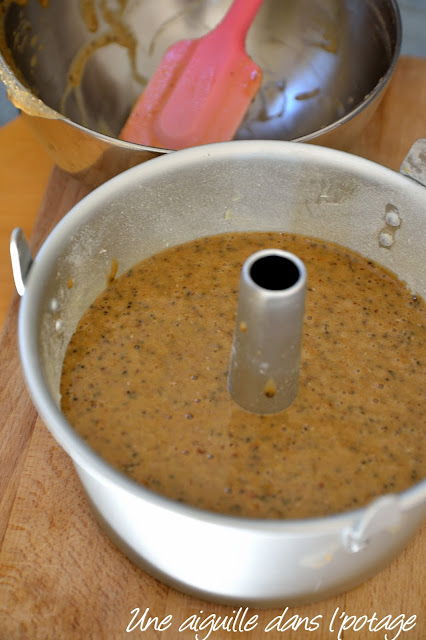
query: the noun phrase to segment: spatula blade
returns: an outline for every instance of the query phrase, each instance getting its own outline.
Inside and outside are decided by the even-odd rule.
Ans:
[[[148,146],[177,150],[182,148],[232,139],[260,86],[262,79],[261,69],[247,54],[239,40],[233,44],[228,42],[226,47],[221,47],[221,42],[213,32],[210,37],[197,40],[183,40],[171,46],[167,51],[147,87],[138,100],[119,138]]]

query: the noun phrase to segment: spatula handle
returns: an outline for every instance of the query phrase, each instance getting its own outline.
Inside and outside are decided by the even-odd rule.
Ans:
[[[264,0],[234,0],[226,15],[213,31],[216,37],[219,35],[223,39],[230,37],[237,40],[244,45],[247,33],[258,11]]]

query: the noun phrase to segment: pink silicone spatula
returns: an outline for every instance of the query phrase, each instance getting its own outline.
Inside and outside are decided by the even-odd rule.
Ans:
[[[264,0],[234,0],[228,12],[218,26],[206,35],[198,39],[180,41],[169,47],[150,81],[136,103],[120,135],[121,139],[149,146],[174,150],[212,142],[217,142],[232,139],[261,83],[262,71],[245,52],[245,41],[247,33],[261,5]]]

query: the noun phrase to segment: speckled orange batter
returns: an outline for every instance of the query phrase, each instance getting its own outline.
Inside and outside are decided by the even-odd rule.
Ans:
[[[305,237],[274,233],[220,234],[175,247],[146,259],[111,284],[84,315],[67,349],[61,386],[63,410],[82,437],[110,463],[150,489],[170,497],[209,510],[256,517],[289,518],[320,516],[362,506],[375,496],[408,488],[425,476],[425,424],[424,367],[426,352],[425,304],[413,295],[393,275],[358,255],[335,245]],[[261,248],[280,248],[295,253],[306,263],[308,282],[299,395],[291,407],[279,414],[264,416],[254,415],[236,406],[227,392],[227,377],[236,310],[241,266],[247,257]]]

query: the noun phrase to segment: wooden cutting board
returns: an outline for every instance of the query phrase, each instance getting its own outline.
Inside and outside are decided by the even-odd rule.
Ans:
[[[136,567],[116,549],[94,520],[69,458],[55,442],[39,419],[27,394],[20,370],[16,341],[16,320],[19,300],[14,296],[0,338],[1,369],[0,375],[0,640],[122,639],[129,636],[127,630],[135,608],[161,619],[171,615],[171,626],[162,631],[151,627],[143,631],[140,626],[131,632],[136,637],[171,640],[196,638],[196,630],[179,630],[180,625],[191,616],[233,616],[233,608],[210,604],[179,593],[152,578]],[[404,551],[381,573],[363,585],[345,594],[313,605],[294,607],[287,612],[285,621],[294,616],[311,620],[316,617],[318,626],[311,622],[312,631],[303,631],[308,621],[297,630],[265,632],[266,624],[285,609],[249,611],[245,618],[258,614],[257,625],[251,630],[215,631],[208,637],[217,639],[236,638],[255,640],[286,637],[313,640],[337,638],[347,640],[383,640],[387,631],[350,630],[338,635],[343,613],[358,617],[375,615],[379,620],[389,615],[395,626],[388,634],[389,639],[396,637],[399,629],[397,616],[404,616],[406,627],[397,637],[415,640],[426,639],[425,566],[426,536],[424,527]],[[426,59],[402,58],[378,113],[351,151],[397,170],[414,140],[426,136]],[[52,172],[34,228],[31,244],[34,253],[52,227],[88,190],[56,168]],[[206,638],[208,631],[207,627],[198,634],[198,640]],[[334,627],[330,628],[330,621],[337,610]],[[409,616],[417,616],[416,620],[408,623]]]

